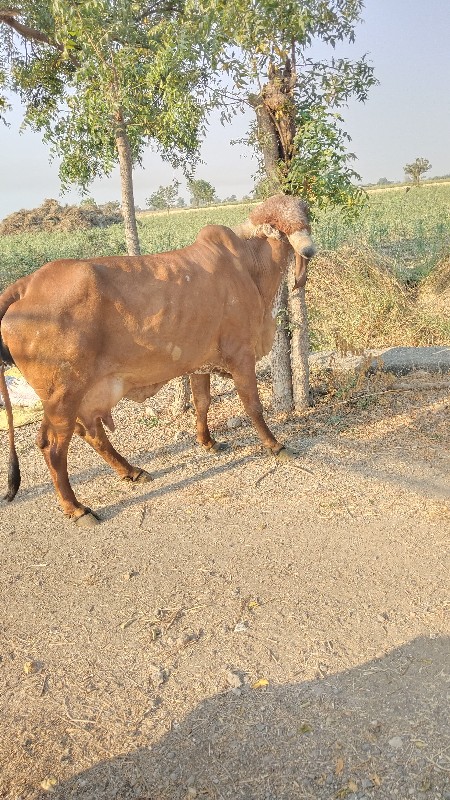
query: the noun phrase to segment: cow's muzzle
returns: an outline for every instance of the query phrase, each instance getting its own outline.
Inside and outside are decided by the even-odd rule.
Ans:
[[[295,281],[293,291],[297,289],[305,286],[307,278],[307,268],[309,261],[314,255],[316,251],[310,236],[305,230],[292,233],[288,238],[295,252]]]

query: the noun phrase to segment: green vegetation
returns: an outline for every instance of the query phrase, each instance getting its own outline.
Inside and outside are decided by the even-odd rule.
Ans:
[[[361,249],[367,245],[382,257],[388,259],[393,272],[402,280],[417,281],[427,275],[450,249],[450,183],[435,185],[423,185],[420,190],[412,189],[406,192],[406,188],[369,190],[369,201],[357,219],[350,222],[345,221],[338,209],[330,209],[319,214],[314,231],[316,241],[320,249],[335,250],[345,245]]]
[[[424,185],[419,190],[387,189],[370,191],[368,203],[357,220],[347,221],[337,209],[322,210],[314,225],[314,235],[320,254],[311,264],[308,292],[312,345],[316,348],[332,348],[346,346],[351,349],[392,344],[441,344],[450,342],[450,324],[447,305],[450,280],[448,265],[450,250],[450,184]],[[82,257],[126,253],[123,224],[74,232],[44,232],[0,237],[0,287],[37,268],[47,261],[64,257]],[[180,248],[192,242],[201,228],[208,224],[236,225],[248,215],[252,204],[240,204],[142,215],[139,219],[139,233],[143,252],[148,253]]]
[[[414,185],[418,186],[421,180],[421,176],[430,170],[432,166],[428,159],[424,158],[416,158],[415,162],[405,165],[404,169],[405,175],[409,176],[414,184]]]

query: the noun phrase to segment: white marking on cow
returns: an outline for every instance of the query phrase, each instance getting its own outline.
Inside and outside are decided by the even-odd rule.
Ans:
[[[178,361],[180,359],[182,352],[180,347],[176,345],[175,345],[172,350],[172,358],[174,361]]]

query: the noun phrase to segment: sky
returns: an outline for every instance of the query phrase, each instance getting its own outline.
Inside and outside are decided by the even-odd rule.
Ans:
[[[375,183],[382,177],[391,181],[404,180],[403,166],[419,157],[428,158],[432,165],[429,176],[450,174],[450,0],[366,0],[362,23],[357,26],[355,44],[337,44],[334,52],[320,44],[314,47],[311,55],[358,58],[365,53],[373,66],[379,85],[372,88],[365,104],[352,102],[343,110],[344,126],[352,140],[348,148],[358,156],[354,166],[364,183]],[[47,198],[56,198],[62,203],[78,203],[81,196],[76,188],[61,196],[57,161],[49,162],[49,152],[38,134],[20,130],[23,112],[18,101],[13,98],[13,110],[7,114],[8,127],[0,124],[0,219],[19,209],[37,207]],[[257,162],[249,147],[231,142],[244,137],[252,118],[252,111],[235,116],[232,124],[221,125],[218,115],[211,117],[195,177],[211,181],[221,199],[234,194],[239,198],[249,193],[254,185]],[[149,148],[144,155],[143,168],[134,169],[135,203],[144,209],[151,192],[177,178],[181,181],[180,194],[189,199],[182,177]],[[89,195],[99,203],[121,199],[118,170],[109,177],[97,180],[89,188]]]

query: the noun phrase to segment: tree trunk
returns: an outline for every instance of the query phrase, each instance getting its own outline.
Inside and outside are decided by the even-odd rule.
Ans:
[[[273,406],[276,411],[290,411],[293,407],[293,391],[291,367],[291,348],[289,331],[288,302],[288,286],[283,280],[274,304],[274,311],[277,316],[277,326],[271,356],[272,372]]]
[[[258,142],[262,152],[265,170],[268,178],[275,191],[280,189],[278,170],[279,153],[278,140],[271,115],[264,103],[262,95],[249,95],[249,102],[255,110],[257,121],[257,134]]]
[[[125,123],[121,114],[118,117],[115,132],[119,163],[121,185],[122,211],[124,219],[125,235],[127,251],[129,255],[140,255],[140,249],[134,201],[133,179],[132,172],[132,161],[131,150]]]
[[[308,329],[304,287],[292,293],[289,288],[294,284],[293,269],[291,267],[288,287],[282,289],[277,300],[278,323],[272,352],[273,404],[277,410],[301,410],[309,405]],[[268,72],[268,81],[262,88],[259,94],[250,96],[249,101],[256,113],[258,136],[266,172],[273,186],[280,185],[283,174],[287,173],[294,149],[296,107],[294,96],[296,77],[291,60],[287,59],[284,66],[277,68],[270,64]]]
[[[290,291],[288,303],[291,329],[291,354],[293,397],[295,411],[301,411],[310,406],[309,369],[309,343],[307,309],[305,297],[305,287],[300,287],[294,291]],[[293,261],[289,271],[289,286],[293,286],[295,279],[295,262]]]
[[[249,102],[256,111],[258,139],[262,154],[266,173],[273,191],[280,191],[281,185],[280,179],[282,172],[279,165],[288,164],[292,154],[295,131],[295,107],[293,99],[293,93],[296,77],[291,68],[291,64],[288,59],[283,69],[270,68],[268,74],[269,79],[258,95],[250,95]],[[284,282],[276,300],[277,326],[272,352],[273,405],[277,411],[289,411],[294,407],[292,383],[288,302],[288,289]]]

